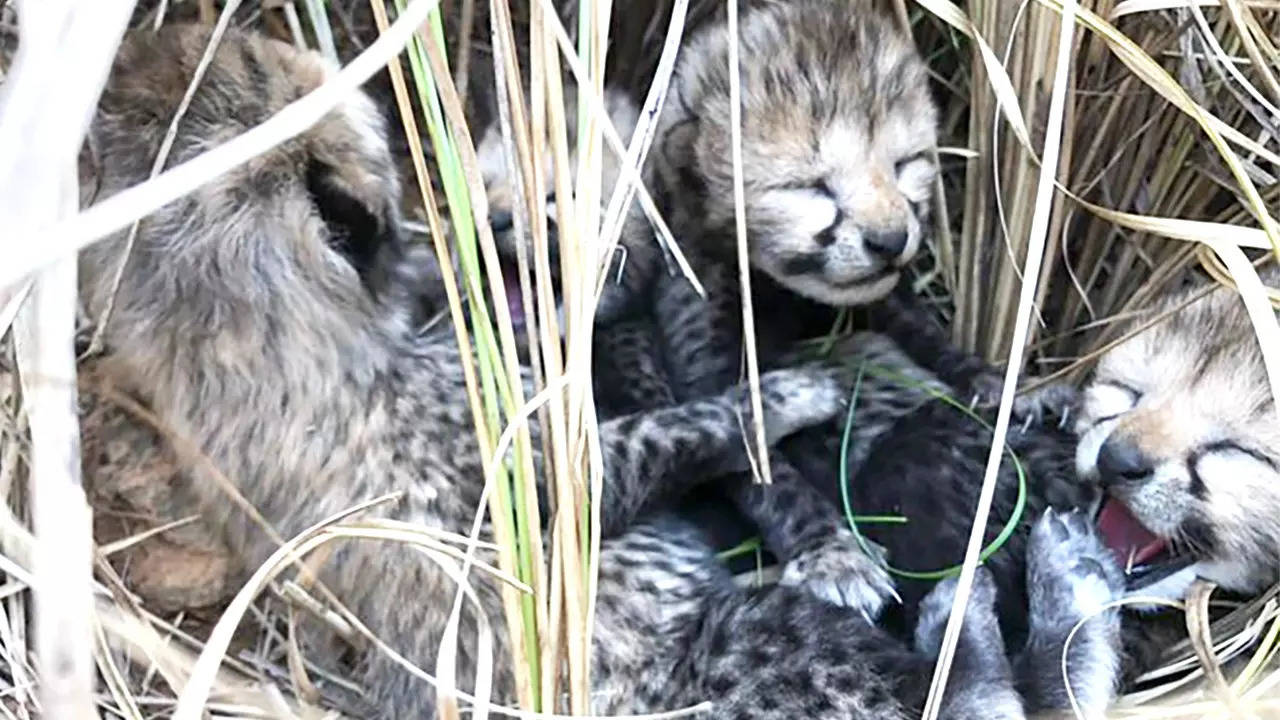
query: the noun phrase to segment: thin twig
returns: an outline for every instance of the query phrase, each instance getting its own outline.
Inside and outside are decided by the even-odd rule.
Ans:
[[[79,428],[76,410],[74,340],[77,289],[75,258],[65,258],[41,272],[16,320],[15,346],[31,438],[29,488],[35,543],[32,556],[35,591],[35,638],[41,673],[40,698],[43,716],[79,720],[97,717],[94,699],[93,623],[91,514],[80,482]],[[22,42],[0,101],[0,156],[7,159],[0,180],[0,216],[6,220],[10,249],[39,245],[37,230],[75,212],[79,198],[76,158],[134,4],[128,0],[103,1],[91,4],[25,0],[18,11]],[[48,92],[55,82],[60,91]]]
[[[738,33],[738,0],[728,0],[728,48],[731,145],[737,252],[742,307],[743,337],[756,447],[753,469],[758,471],[757,481],[770,484],[772,479],[767,443],[764,428],[763,408],[759,380],[759,367],[757,355],[746,220],[745,197],[742,162],[740,67]]]

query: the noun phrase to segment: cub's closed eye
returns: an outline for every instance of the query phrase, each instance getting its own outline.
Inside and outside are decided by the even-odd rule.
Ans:
[[[1087,389],[1085,396],[1085,410],[1088,415],[1094,418],[1096,423],[1112,419],[1129,411],[1140,401],[1142,395],[1136,389],[1123,383],[1108,381],[1099,381]]]
[[[920,151],[900,159],[895,164],[895,173],[901,174],[905,168],[913,163],[925,160],[929,151]]]
[[[1136,388],[1126,383],[1115,380],[1100,380],[1099,384],[1115,388],[1126,393],[1132,398],[1132,401],[1135,405],[1142,396],[1142,392]]]
[[[1229,440],[1212,442],[1202,448],[1197,455],[1201,458],[1208,456],[1226,454],[1238,454],[1247,456],[1276,470],[1276,464],[1274,460],[1262,453]]]
[[[835,194],[825,180],[821,180],[814,183],[807,188],[808,189],[820,194],[826,198],[834,200],[835,198]]]

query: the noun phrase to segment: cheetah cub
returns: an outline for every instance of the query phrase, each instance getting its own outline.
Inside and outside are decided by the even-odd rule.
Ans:
[[[756,331],[764,354],[791,341],[812,307],[863,305],[885,299],[900,281],[904,267],[924,244],[930,227],[932,189],[935,179],[936,111],[929,92],[925,67],[908,36],[869,2],[831,3],[822,0],[762,1],[751,3],[739,23],[744,210],[757,313]],[[656,281],[656,314],[680,398],[712,393],[737,378],[741,346],[729,101],[728,31],[722,19],[703,28],[682,49],[650,163],[652,182],[671,226],[710,295],[703,303],[684,279],[661,274]]]
[[[797,293],[830,305],[860,304],[881,298],[895,285],[901,266],[917,253],[928,227],[931,191],[936,171],[930,156],[936,145],[936,111],[929,96],[925,69],[912,44],[889,19],[862,2],[833,4],[819,0],[754,3],[739,24],[743,172],[748,240],[752,265]],[[661,119],[654,166],[673,228],[685,243],[712,256],[733,257],[735,240],[730,141],[727,25],[721,21],[708,27],[683,46],[671,93]]]
[[[817,596],[875,617],[894,592],[890,578],[875,559],[864,552],[833,506],[783,466],[784,458],[774,457],[776,483],[765,489],[746,476],[717,479],[739,510],[759,527],[771,552],[788,561],[783,583],[805,588]],[[654,237],[643,234],[648,225],[634,204],[623,231],[622,251],[606,279],[596,316],[593,340],[593,373],[596,404],[601,417],[660,409],[678,404],[661,349],[655,340],[649,283],[661,257]],[[512,220],[514,202],[510,179],[516,172],[508,167],[496,123],[486,131],[477,150],[485,180],[490,216],[500,253],[509,259],[506,269],[512,273],[517,240]],[[603,103],[610,119],[625,142],[635,130],[639,109],[625,94],[606,87]],[[606,151],[603,164],[601,201],[603,205],[621,176],[618,156]],[[544,205],[532,209],[547,216],[552,255],[556,255],[556,206],[553,194]],[[569,92],[565,115],[573,118],[577,99]]]
[[[1132,323],[1135,330],[1165,311],[1174,314],[1102,355],[1086,388],[1077,424],[1080,440],[1075,458],[1080,475],[1098,483],[1108,496],[1099,516],[1099,527],[1127,572],[1128,588],[1136,595],[1180,600],[1196,577],[1210,580],[1233,592],[1256,593],[1280,579],[1276,561],[1280,548],[1280,431],[1262,354],[1242,300],[1233,289],[1220,288],[1178,310],[1201,290],[1197,288],[1173,292]],[[1280,284],[1280,271],[1265,271],[1262,280],[1273,287]]]
[[[607,278],[596,310],[595,323],[598,329],[637,312],[647,298],[646,289],[660,260],[660,250],[653,238],[646,235],[647,223],[634,200],[625,215],[623,235],[606,271]],[[509,165],[499,124],[495,122],[484,130],[476,150],[489,206],[489,221],[504,264],[504,274],[511,297],[519,297],[515,269],[517,235],[515,221],[516,204],[514,179],[520,176]],[[548,184],[545,202],[529,210],[544,215],[548,225],[548,250],[553,283],[558,286],[560,278],[558,216],[555,191],[551,184],[553,173],[552,155],[549,148],[543,159],[543,172]],[[638,122],[639,109],[624,92],[606,87],[602,100],[607,117],[624,143],[628,142]],[[602,151],[600,204],[603,211],[622,174],[621,160],[607,145]],[[564,88],[566,117],[577,117],[579,98],[574,85],[567,81]],[[576,175],[577,123],[568,123],[567,134],[570,166]],[[513,322],[523,326],[523,308],[513,308]],[[526,243],[530,231],[525,228]]]
[[[903,525],[868,523],[859,531],[885,549],[902,601],[882,618],[882,625],[901,634],[910,632],[938,610],[928,599],[937,571],[959,562],[967,545],[991,441],[990,415],[971,417],[937,398],[957,396],[957,391],[940,378],[935,368],[947,363],[980,361],[948,347],[945,336],[917,338],[934,344],[937,365],[923,365],[885,335],[865,331],[837,341],[831,351],[864,369],[853,408],[855,420],[847,430],[842,420],[786,438],[779,448],[833,505],[857,514],[893,514],[906,519]],[[1005,443],[1018,465],[1007,456],[1001,465],[983,542],[991,545],[1007,528],[1011,531],[997,550],[982,561],[994,582],[999,628],[1012,655],[1015,681],[1028,712],[1070,709],[1063,670],[1086,718],[1104,713],[1118,686],[1122,636],[1119,610],[1103,608],[1124,594],[1123,573],[1090,520],[1101,496],[1095,485],[1079,480],[1074,467],[1075,436],[1062,420],[1070,416],[1069,405],[1063,405],[1049,418],[1012,429]],[[813,356],[808,347],[797,355]]]

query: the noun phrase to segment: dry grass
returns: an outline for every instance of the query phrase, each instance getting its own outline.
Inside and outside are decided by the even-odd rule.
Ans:
[[[299,650],[290,631],[297,613],[314,612],[349,639],[369,633],[299,572],[287,578],[290,551],[362,537],[417,545],[461,580],[456,608],[474,599],[468,583],[483,572],[502,583],[511,642],[518,671],[520,712],[494,707],[454,686],[448,645],[434,668],[411,670],[440,686],[440,716],[587,711],[591,630],[601,466],[589,380],[590,317],[633,185],[599,195],[602,153],[621,152],[637,168],[652,139],[644,124],[628,148],[593,103],[576,119],[560,112],[563,71],[597,94],[607,81],[649,90],[647,107],[660,107],[682,26],[699,24],[717,3],[654,0],[614,5],[596,0],[557,9],[551,1],[454,0],[434,15],[432,0],[398,4],[392,18],[365,0],[152,2],[134,14],[135,27],[195,17],[257,28],[349,63],[339,78],[240,139],[77,216],[56,204],[65,176],[32,173],[10,157],[50,168],[49,157],[73,157],[82,128],[72,122],[44,126],[47,145],[27,140],[31,118],[83,118],[103,79],[84,67],[103,68],[116,38],[103,20],[70,46],[40,48],[38,32],[24,27],[37,60],[12,69],[8,60],[18,30],[9,7],[0,11],[4,107],[0,123],[0,150],[0,214],[12,240],[0,269],[0,336],[16,321],[32,339],[18,357],[26,377],[63,377],[65,382],[16,388],[9,373],[0,373],[0,492],[10,501],[0,516],[0,717],[167,717],[330,717],[315,680],[358,692],[346,679],[326,675]],[[153,536],[145,531],[107,547],[90,548],[84,521],[49,534],[47,494],[77,490],[78,478],[45,474],[74,448],[68,405],[71,323],[65,263],[50,263],[307,127],[350,88],[372,76],[408,43],[409,74],[396,61],[377,87],[399,111],[417,182],[409,201],[444,259],[451,241],[463,249],[460,275],[447,277],[450,309],[460,343],[480,350],[466,377],[491,491],[470,537],[444,537],[421,528],[334,519],[287,543],[240,593],[213,628],[194,629],[188,617],[161,618],[128,592],[106,555]],[[1272,0],[1131,0],[1111,2],[972,0],[962,9],[944,0],[889,3],[910,26],[935,75],[947,146],[968,151],[943,154],[938,233],[917,279],[960,344],[1035,375],[1080,377],[1096,353],[1119,340],[1121,323],[1195,266],[1239,287],[1250,307],[1274,386],[1280,386],[1280,330],[1250,261],[1280,247],[1273,212],[1280,197],[1280,5]],[[1210,622],[1208,588],[1187,604],[1188,637],[1139,691],[1120,700],[1116,717],[1217,717],[1275,713],[1280,700],[1279,588]],[[467,123],[481,79],[490,76],[509,163],[519,169],[517,226],[535,252],[518,263],[538,386],[534,398],[520,397],[513,335]],[[551,509],[537,506],[526,422],[542,423],[554,506],[592,511],[555,513],[550,547],[541,547],[538,526]],[[21,82],[75,76],[84,82],[42,99],[63,104],[18,112]],[[546,221],[535,212],[550,188],[555,191],[562,258],[548,258]],[[564,268],[565,328],[557,327],[548,262]],[[475,538],[484,511],[498,521],[492,547]],[[1005,389],[996,435],[1007,425],[1012,388]],[[491,646],[493,629],[455,641]],[[570,38],[554,13],[580,19]],[[512,470],[497,461],[507,446],[516,449]],[[577,122],[578,147],[569,148],[565,130]],[[54,199],[29,203],[12,188]],[[606,30],[617,40],[606,65]],[[532,158],[553,157],[551,175]],[[60,594],[26,592],[45,583]],[[974,544],[962,578],[972,577]],[[992,452],[987,485],[1001,453]],[[104,1],[102,13],[128,6]],[[379,638],[363,639],[395,655]],[[481,310],[487,288],[495,306]]]

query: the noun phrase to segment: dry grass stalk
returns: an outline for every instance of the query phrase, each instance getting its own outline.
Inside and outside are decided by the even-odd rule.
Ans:
[[[38,275],[16,319],[14,336],[25,407],[32,439],[29,481],[32,523],[37,535],[32,554],[35,589],[35,639],[40,668],[40,704],[47,716],[62,718],[97,718],[94,697],[91,517],[80,482],[74,347],[76,288],[74,260],[64,259]],[[133,3],[116,1],[78,9],[66,2],[23,3],[19,15],[23,40],[0,102],[0,155],[8,160],[1,183],[0,216],[5,217],[13,247],[34,245],[36,229],[75,212],[79,197],[76,157]],[[59,93],[46,92],[53,82],[61,85]]]
[[[284,544],[256,571],[223,613],[211,634],[179,696],[173,717],[177,720],[197,720],[202,716],[206,702],[215,684],[224,657],[230,644],[233,634],[255,598],[272,580],[294,562],[327,543],[342,537],[340,533],[330,532],[329,528],[345,519],[385,502],[389,498],[378,498],[348,509],[309,528]]]
[[[16,319],[14,339],[31,437],[30,475],[31,515],[36,541],[33,554],[36,648],[40,663],[41,705],[52,718],[97,718],[93,700],[93,609],[90,585],[93,561],[92,518],[80,480],[80,452],[75,381],[74,329],[76,294],[75,261],[60,261],[40,273],[27,304]]]
[[[503,395],[505,416],[512,419],[525,404],[517,348],[501,268],[492,232],[488,224],[488,212],[484,185],[460,100],[444,59],[444,53],[433,34],[423,28],[419,31],[452,134],[470,196],[471,211],[479,237],[479,242],[500,340],[501,356],[507,390]],[[500,563],[504,570],[515,570],[518,549],[515,535],[508,535],[506,529],[513,509],[500,490],[490,494],[490,512],[497,535]],[[530,436],[527,427],[521,423],[516,432],[516,463],[523,465],[523,472],[515,472],[516,483],[522,483],[525,497],[536,498]],[[531,627],[525,618],[511,615],[509,606],[507,620],[513,648],[536,647],[537,626]],[[543,565],[540,533],[535,529],[522,535],[520,542],[532,544],[532,585],[537,593],[543,587],[542,570]],[[521,697],[532,706],[536,676],[516,673]],[[493,439],[489,437],[480,444],[487,454],[492,451]],[[456,626],[461,599],[455,602],[451,627]],[[491,475],[486,478],[487,483],[502,482],[502,478]],[[483,294],[473,289],[473,296],[478,297]],[[535,504],[533,518],[539,518]],[[524,667],[537,668],[523,662]]]
[[[1094,87],[1101,81],[1113,86],[1098,94],[1078,93],[1078,102],[1089,110],[1080,116],[1088,119],[1077,134],[1096,139],[1083,155],[1067,185],[1079,196],[1097,195],[1100,189],[1109,196],[1101,203],[1113,208],[1142,207],[1149,220],[1168,220],[1157,224],[1143,224],[1137,215],[1102,212],[1096,204],[1085,206],[1094,216],[1077,217],[1075,237],[1098,239],[1067,248],[1076,258],[1068,269],[1075,285],[1057,290],[1063,304],[1059,323],[1048,331],[1058,336],[1096,318],[1130,311],[1149,301],[1193,256],[1186,247],[1152,238],[1150,232],[1189,240],[1217,236],[1256,246],[1266,231],[1191,223],[1180,218],[1201,216],[1229,190],[1188,162],[1200,152],[1203,142],[1186,118],[1159,105],[1137,76],[1115,73],[1102,78],[1098,70],[1107,66],[1095,62],[1082,81]],[[1171,35],[1168,29],[1137,14],[1130,23],[1140,31],[1135,40],[1144,46],[1168,47],[1197,33],[1194,24]],[[1183,42],[1180,74],[1194,83],[1189,89],[1202,101],[1214,101],[1203,81],[1202,63],[1212,62],[1213,53],[1187,56],[1195,47]],[[1250,113],[1238,108],[1223,116],[1228,124],[1240,124]],[[1142,232],[1121,242],[1115,231],[1115,222]],[[1114,331],[1104,331],[1091,340],[1095,345],[1115,338]],[[1070,345],[1059,341],[1053,354],[1066,354]],[[1129,17],[1136,10],[1117,7],[1114,16],[1124,9]],[[1246,166],[1247,174],[1257,174],[1251,166]],[[1224,44],[1230,53],[1230,38]]]
[[[614,153],[621,157],[636,157],[635,162],[621,164],[622,181],[629,192],[633,192],[647,221],[651,223],[664,250],[670,253],[679,270],[701,296],[706,294],[684,255],[639,175],[639,168],[648,152],[637,153],[634,146],[629,151],[610,122],[604,122],[600,127],[603,133],[603,139]],[[588,73],[583,64],[576,56],[572,43],[563,27],[557,23],[549,27],[549,35],[561,48],[562,56],[580,87],[587,83]],[[593,111],[603,118],[608,117],[599,93],[589,93],[579,99],[588,102]],[[681,38],[677,33],[683,30],[683,24],[672,23],[662,44],[664,54]],[[658,75],[650,85],[652,94],[656,93],[659,100],[666,95],[666,82],[658,82],[663,77]],[[535,8],[542,8],[543,15],[554,9],[551,0],[535,0]],[[612,239],[600,247],[601,256],[613,253],[616,244]],[[621,205],[618,212],[623,212],[627,206]],[[653,100],[655,108],[660,107],[657,100]],[[613,234],[603,235],[608,240]]]
[[[749,252],[747,242],[745,195],[742,165],[740,64],[738,34],[738,0],[728,0],[727,22],[729,39],[728,45],[730,124],[737,259],[741,294],[744,350],[752,411],[752,435],[755,442],[755,454],[752,458],[752,468],[757,480],[766,484],[771,483],[772,478],[764,429],[762,400],[760,391],[753,304],[751,288]]]
[[[28,281],[24,283],[18,283],[7,289],[0,287],[0,337],[7,333],[14,319],[17,315],[33,285],[35,281]]]
[[[1027,153],[1028,147],[1014,114],[1006,111],[1003,118],[1012,122],[1010,132],[1022,147],[1010,146],[1007,151],[1015,156],[1014,160],[998,162],[994,167],[1005,168],[992,176],[1003,179],[999,186],[984,181],[974,182],[974,167],[970,165],[970,176],[965,184],[970,204],[976,206],[966,211],[959,267],[955,268],[960,278],[954,298],[958,310],[955,331],[960,341],[992,356],[1001,350],[999,342],[977,336],[976,327],[999,327],[1007,316],[1006,304],[997,301],[1008,293],[995,293],[992,302],[976,294],[976,289],[982,287],[984,267],[981,249],[992,245],[986,238],[996,234],[996,227],[984,228],[986,208],[994,206],[1001,211],[996,218],[1000,230],[1017,238],[1017,233],[1006,229],[1018,227],[1025,222],[1026,212],[1019,209],[1024,194],[1016,191],[1027,183],[1009,181],[1011,161],[1015,172],[1024,172],[1025,160],[1015,160],[1019,156],[1036,163],[1035,155]],[[1223,137],[1248,150],[1274,161],[1275,155],[1226,122],[1206,111],[1189,98],[1184,90],[1160,69],[1156,63],[1130,40],[1096,14],[1082,8],[1080,21],[1097,34],[1083,39],[1077,56],[1087,60],[1099,53],[1098,38],[1136,75],[1127,75],[1121,78],[1121,88],[1144,84],[1198,120],[1226,162],[1231,165],[1236,156],[1220,142]],[[1107,220],[1158,232],[1188,239],[1198,239],[1213,235],[1207,224],[1196,225],[1188,221],[1119,213],[1089,203],[1088,208],[1106,214]],[[1117,134],[1105,132],[1083,133],[1097,140],[1085,154],[1085,164],[1096,163],[1100,157],[1105,165],[1084,187],[1085,191],[1092,189],[1118,158],[1098,152]],[[1008,35],[1010,52],[1015,38],[1025,51],[1020,57],[1043,57],[1047,44],[1038,41],[1039,35],[1034,32]],[[1003,154],[994,139],[1001,137],[977,124],[973,115],[969,131],[971,144],[980,150],[991,137],[993,158]],[[943,20],[957,29],[967,30],[966,21],[953,7],[926,0],[923,4]],[[1004,90],[1006,84],[1000,69],[984,61],[981,68],[992,73],[990,80],[1003,108],[1017,107],[1017,97],[1009,100]],[[1104,239],[1114,233],[1099,234],[1099,242],[1090,242],[1088,252],[1094,252],[1090,267],[1099,267],[1097,261],[1108,254],[1113,241]],[[1225,232],[1251,244],[1257,231],[1236,227],[1216,226],[1217,233]],[[1150,123],[1149,116],[1138,113],[1118,113],[1120,105],[1116,102],[1104,116],[1109,122],[1119,117],[1138,117],[1141,123]],[[971,108],[982,108],[986,95],[985,88],[975,84]],[[1053,240],[1066,233],[1068,214],[1054,220]],[[1042,274],[1046,278],[1055,277],[1055,266],[1061,262],[1054,252]],[[1011,65],[1013,77],[1036,70],[1040,65],[1032,61],[1030,71],[1024,70],[1015,57]],[[1016,259],[1022,248],[1007,246],[1007,253],[995,252],[997,266],[1006,255]],[[1070,122],[1074,116],[1074,98],[1068,109],[1068,138],[1081,135]],[[1153,146],[1164,137],[1159,131],[1146,134]],[[1010,186],[1016,188],[1011,198],[1005,199],[999,191]],[[1061,10],[1060,3],[1046,1],[1041,3],[1054,10]],[[1073,184],[1060,175],[1059,180],[1070,193]],[[1256,173],[1251,166],[1245,166],[1244,178]],[[980,57],[986,58],[985,44],[979,41]],[[1267,234],[1271,222],[1264,220],[1263,237]],[[1041,81],[1022,81],[1032,89]],[[997,338],[1008,334],[994,330],[990,335]],[[1034,104],[1023,103],[1031,112],[1034,121]],[[1084,285],[1092,284],[1094,278],[1085,276]],[[1039,13],[1029,11],[1024,14],[1034,19]],[[965,272],[971,272],[970,282],[966,285]],[[975,14],[984,10],[983,6],[975,6]],[[1161,274],[1165,280],[1173,273],[1165,272]],[[1088,82],[1092,74],[1086,73],[1083,81]],[[1064,245],[1061,252],[1075,251]],[[1249,206],[1258,208],[1255,197]],[[1181,265],[1185,265],[1186,254],[1182,253]],[[1120,140],[1128,139],[1130,134],[1121,134]],[[985,117],[989,120],[995,116],[989,111]],[[1074,316],[1069,305],[1067,316]],[[1024,19],[1021,28],[1031,22]],[[1085,300],[1091,312],[1094,306]],[[1078,279],[1074,283],[1076,287],[1082,286]],[[1034,95],[1027,90],[1022,95]],[[1117,293],[1107,293],[1114,298]]]
[[[536,393],[547,400],[538,403],[545,473],[548,469],[556,477],[568,477],[569,451],[564,441],[565,415],[563,388],[567,379],[560,371],[563,361],[550,273],[546,217],[541,211],[531,216],[531,208],[540,208],[546,194],[542,175],[543,135],[531,126],[530,110],[524,106],[525,95],[508,2],[490,2],[490,17],[500,122],[507,167],[520,169],[517,174],[523,192],[512,193],[515,201],[513,216],[517,241],[517,269]],[[564,528],[557,523],[552,540],[552,556],[548,582],[541,587],[537,619],[544,631],[539,637],[539,663],[542,668],[557,668],[564,652],[562,645],[565,608],[564,573],[557,562],[565,550],[561,539]],[[562,673],[552,671],[540,674],[541,698],[559,697]],[[535,259],[536,287],[531,285],[529,248]],[[532,518],[538,516],[531,499],[525,513]],[[539,79],[535,73],[533,93],[542,94]],[[532,113],[543,126],[542,107]],[[549,371],[559,380],[551,385],[547,384]],[[531,51],[531,59],[536,60],[539,54]],[[574,671],[579,669],[575,652]]]
[[[1193,585],[1186,599],[1186,620],[1188,633],[1197,657],[1209,681],[1210,688],[1222,703],[1234,714],[1240,715],[1240,708],[1235,694],[1228,685],[1213,649],[1212,635],[1209,620],[1209,602],[1215,586],[1210,583],[1198,580]]]

